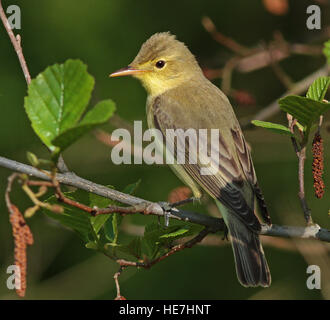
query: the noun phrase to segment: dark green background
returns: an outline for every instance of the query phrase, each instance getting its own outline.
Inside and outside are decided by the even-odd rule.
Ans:
[[[290,42],[307,42],[320,33],[306,29],[306,7],[314,1],[290,0],[290,12],[284,16],[273,16],[264,9],[261,0],[203,1],[91,0],[30,0],[26,1],[4,1],[4,8],[11,4],[19,4],[22,14],[22,43],[25,56],[33,78],[52,63],[61,63],[70,58],[79,58],[88,65],[88,70],[97,80],[92,101],[110,98],[117,102],[117,113],[127,121],[145,120],[145,91],[137,81],[132,79],[108,79],[109,73],[128,64],[134,57],[143,42],[155,32],[170,31],[187,44],[203,66],[220,68],[231,55],[229,51],[215,42],[200,24],[202,16],[207,15],[211,17],[220,31],[247,46],[254,46],[271,39],[275,30],[280,30]],[[227,245],[220,247],[198,246],[175,255],[148,270],[127,270],[120,279],[123,295],[129,299],[316,299],[329,298],[329,291],[322,294],[319,290],[308,290],[306,286],[306,269],[308,264],[300,253],[264,246],[274,281],[269,289],[247,289],[240,286],[236,278],[231,247]],[[78,237],[38,212],[29,222],[36,242],[28,251],[28,286],[26,299],[113,299],[115,295],[113,275],[117,270],[117,265],[102,255],[85,248]],[[244,132],[252,148],[254,163],[274,223],[304,224],[297,196],[297,161],[289,139],[259,129]],[[114,185],[119,189],[142,178],[137,195],[154,201],[165,200],[172,189],[182,184],[167,167],[139,165],[115,166],[110,160],[110,149],[100,143],[91,134],[85,136],[64,153],[67,164],[78,174],[99,183]],[[32,130],[23,108],[23,98],[26,94],[26,84],[15,53],[2,25],[0,35],[0,155],[26,163],[26,151],[31,151],[46,158],[47,152]],[[258,107],[234,107],[238,117],[251,115],[281,95],[285,90],[269,67],[247,74],[235,73],[233,83],[234,88],[247,90],[256,96]],[[13,263],[13,239],[3,196],[9,171],[0,167],[0,299],[12,299],[17,296],[6,288],[6,267]],[[322,200],[315,199],[312,188],[311,156],[309,149],[306,165],[306,182],[307,200],[313,211],[314,221],[328,228],[329,189]],[[325,64],[324,57],[294,56],[280,63],[294,80],[298,80]],[[23,210],[31,204],[17,187],[12,195],[13,201]],[[329,133],[324,130],[325,164],[329,163]],[[142,225],[152,221],[153,217],[134,217],[132,221]],[[322,10],[322,28],[326,27],[329,7]],[[285,114],[280,114],[270,119],[285,124]],[[324,178],[326,185],[330,185],[329,169],[326,165]],[[323,274],[329,279],[329,270],[322,270]],[[221,81],[216,79],[215,84],[220,85]]]

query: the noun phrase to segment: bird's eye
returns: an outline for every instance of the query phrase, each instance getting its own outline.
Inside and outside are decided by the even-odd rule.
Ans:
[[[165,61],[164,60],[160,60],[156,62],[156,67],[160,69],[164,67],[165,65]]]

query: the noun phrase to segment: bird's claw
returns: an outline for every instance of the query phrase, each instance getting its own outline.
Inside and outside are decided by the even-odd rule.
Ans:
[[[171,204],[170,204],[167,202],[159,202],[158,204],[162,207],[164,215],[164,223],[165,227],[168,227],[169,225],[169,220],[172,208]]]

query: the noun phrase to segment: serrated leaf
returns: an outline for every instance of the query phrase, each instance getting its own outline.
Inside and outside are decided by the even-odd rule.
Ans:
[[[173,241],[183,237],[187,237],[195,234],[201,231],[204,227],[196,225],[178,224],[165,228],[156,223],[146,225],[144,235],[142,239],[142,246],[145,252],[149,259],[154,259],[158,256],[168,251],[168,247]]]
[[[160,246],[159,247],[160,242],[159,240],[160,236],[164,234],[164,229],[160,227],[161,226],[157,223],[151,223],[147,225],[146,225],[143,238],[142,239],[142,244],[145,254],[151,259],[153,259],[157,254],[159,252]]]
[[[98,234],[102,227],[111,216],[110,214],[101,214],[103,215],[98,215],[94,217],[91,217],[91,223],[94,230],[96,234]]]
[[[318,101],[313,100],[309,98],[293,95],[291,95],[286,97],[279,100],[280,109],[292,115],[300,123],[308,128],[310,128],[313,123],[319,123],[319,117],[327,111],[330,110],[330,104]]]
[[[78,233],[82,239],[86,242],[90,242],[91,234],[94,242],[96,239],[98,234],[105,223],[112,215],[101,215],[93,217],[88,213],[75,207],[63,203],[64,212],[61,214],[54,213],[46,209],[43,210],[48,216],[58,221],[63,225],[72,229]],[[91,207],[97,206],[100,207],[105,207],[113,203],[113,201],[97,195],[96,195],[79,189],[73,192],[65,192],[64,195],[68,198],[80,203],[87,205]],[[55,196],[51,196],[51,197],[45,201],[51,204],[57,204],[58,202]]]
[[[306,97],[317,101],[321,101],[322,102],[329,86],[330,84],[330,77],[319,77],[311,84],[307,92]]]
[[[105,100],[98,103],[94,108],[90,110],[79,124],[74,127],[70,128],[63,132],[52,140],[52,144],[59,147],[63,151],[82,136],[89,131],[107,122],[113,114],[115,110],[115,105],[113,101],[109,100]]]
[[[69,206],[63,204],[64,212],[61,214],[54,213],[44,208],[43,210],[47,216],[59,222],[64,226],[69,228],[77,232],[84,242],[89,242],[89,235],[91,231],[90,217],[89,214],[82,211],[76,208]],[[57,202],[55,196],[53,196],[46,201],[53,204]],[[67,194],[65,195],[72,199],[74,199]]]
[[[327,59],[327,62],[330,66],[330,40],[328,40],[328,41],[324,43],[324,47],[323,52]]]
[[[144,238],[147,238],[156,242],[163,233],[164,235],[164,226],[162,229],[158,223],[151,223],[145,226],[144,234]]]
[[[63,64],[56,64],[47,68],[34,79],[31,82],[28,88],[28,95],[24,101],[24,106],[32,125],[33,129],[46,146],[52,151],[56,149],[52,142],[52,140],[63,132],[76,125],[85,109],[89,101],[94,84],[94,78],[87,73],[87,67],[80,60],[68,60]]]
[[[133,256],[138,259],[140,259],[142,254],[142,242],[140,237],[136,237],[132,239],[128,245],[126,245],[116,246],[116,249],[123,252],[124,253],[129,254]]]
[[[127,247],[128,247],[132,255],[133,255],[138,259],[142,258],[141,257],[142,250],[141,249],[141,239],[140,237],[136,237],[129,243]]]
[[[142,250],[145,255],[151,260],[155,258],[159,253],[160,252],[160,248],[159,243],[157,243],[147,238],[142,238]]]
[[[294,136],[294,134],[286,127],[280,124],[279,124],[268,122],[258,120],[254,120],[250,122],[256,126],[264,128],[273,132],[290,136]]]

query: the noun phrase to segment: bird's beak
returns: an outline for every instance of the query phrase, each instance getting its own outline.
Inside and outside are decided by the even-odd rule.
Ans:
[[[109,77],[115,77],[131,75],[136,75],[142,73],[148,72],[149,70],[138,69],[131,66],[126,66],[128,67],[122,68],[110,74]]]

